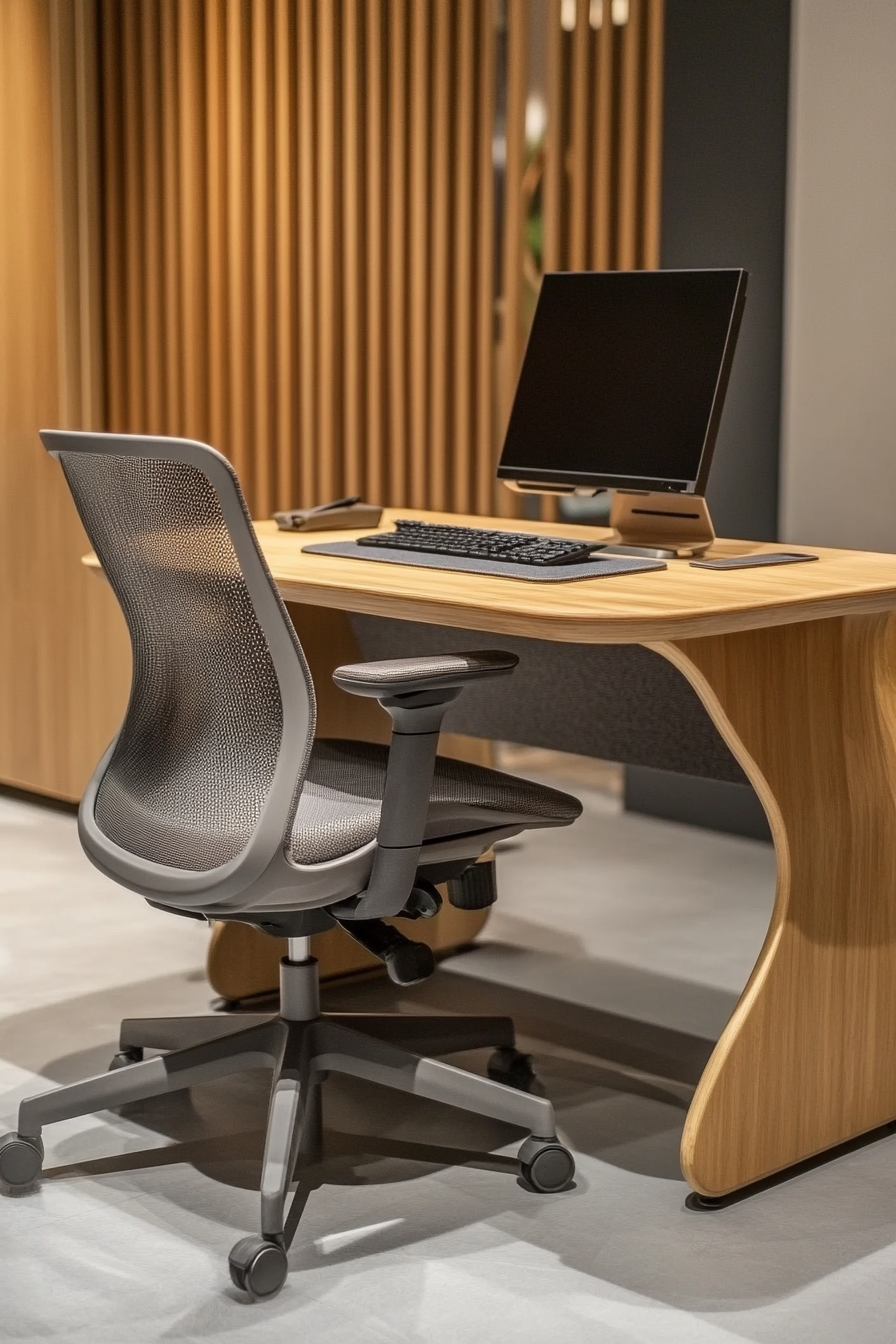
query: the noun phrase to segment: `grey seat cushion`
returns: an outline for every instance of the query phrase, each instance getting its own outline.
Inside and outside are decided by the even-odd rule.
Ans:
[[[355,851],[376,838],[388,758],[388,747],[336,738],[315,740],[290,839],[292,861],[305,865],[322,863]],[[426,840],[519,823],[528,827],[568,825],[580,815],[582,808],[577,798],[527,780],[445,757],[437,757],[426,829]]]

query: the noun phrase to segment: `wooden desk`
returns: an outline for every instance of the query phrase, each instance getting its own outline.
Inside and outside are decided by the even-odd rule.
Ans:
[[[283,597],[293,603],[561,642],[643,644],[670,661],[691,683],[763,802],[773,834],[778,864],[777,896],[767,938],[743,995],[708,1064],[687,1116],[681,1151],[683,1174],[697,1191],[712,1196],[728,1193],[896,1117],[896,623],[896,556],[811,548],[822,557],[816,563],[724,573],[698,570],[679,560],[660,572],[552,586],[302,554],[304,543],[351,537],[351,533],[282,534],[273,523],[259,523],[256,532]],[[517,525],[534,531],[594,536],[593,529],[532,523]],[[320,685],[329,673],[327,650],[319,640],[311,668]],[[755,543],[718,542],[714,555],[778,548]],[[483,524],[484,520],[398,510],[386,515]]]

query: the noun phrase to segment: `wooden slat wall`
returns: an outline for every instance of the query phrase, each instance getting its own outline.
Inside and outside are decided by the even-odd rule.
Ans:
[[[546,149],[545,234],[545,269],[655,269],[659,264],[659,214],[664,0],[575,0],[575,5],[552,2],[549,35],[551,86],[548,96],[548,141]]]
[[[493,506],[496,439],[493,333],[494,278],[492,144],[496,7],[492,0],[262,0],[101,0],[109,428],[187,434],[211,441],[233,460],[256,514],[354,492],[391,504],[487,510]]]
[[[233,459],[256,513],[355,492],[391,504],[512,513],[516,501],[494,485],[493,466],[516,383],[530,306],[523,299],[525,122],[530,54],[530,0],[305,0],[143,0],[139,7],[101,0],[110,428],[184,433],[211,440]],[[657,264],[663,0],[550,0],[548,122],[542,199],[545,268],[653,267]],[[495,275],[493,134],[497,21],[506,23],[506,149],[499,275]],[[502,319],[497,343],[493,331],[496,298]]]

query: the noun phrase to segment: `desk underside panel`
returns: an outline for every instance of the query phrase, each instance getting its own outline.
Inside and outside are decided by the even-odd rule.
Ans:
[[[426,624],[353,614],[348,618],[364,659],[400,657],[493,646],[516,653],[521,663],[511,679],[470,685],[446,717],[445,730],[470,736],[498,739],[740,784],[748,781],[688,680],[662,656],[639,645],[572,645],[504,635],[492,636]]]

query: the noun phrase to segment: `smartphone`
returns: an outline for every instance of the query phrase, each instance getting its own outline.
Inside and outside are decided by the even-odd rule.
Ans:
[[[724,570],[794,563],[817,560],[819,556],[805,553],[785,552],[773,552],[746,556],[691,561],[690,566],[715,570]]]

